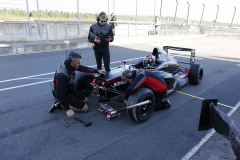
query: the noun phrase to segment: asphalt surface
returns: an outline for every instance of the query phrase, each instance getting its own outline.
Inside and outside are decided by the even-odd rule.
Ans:
[[[80,123],[67,118],[65,111],[57,111],[51,114],[47,112],[54,101],[51,92],[50,82],[59,63],[64,60],[66,56],[66,52],[62,51],[4,56],[0,56],[0,129],[0,159],[85,159],[89,160],[110,159],[151,159],[155,160],[162,159],[177,160],[181,159],[189,153],[210,131],[197,131],[199,121],[201,106],[201,98],[206,98],[217,99],[221,103],[233,107],[238,107],[237,105],[240,100],[239,93],[240,87],[239,83],[240,75],[240,58],[239,53],[240,47],[239,38],[233,37],[203,37],[203,38],[183,40],[171,40],[151,42],[137,40],[135,43],[122,43],[116,44],[110,48],[111,56],[112,68],[119,66],[122,60],[128,60],[129,64],[138,58],[150,53],[155,46],[161,47],[165,45],[192,48],[196,49],[196,63],[202,64],[204,68],[204,76],[200,86],[188,85],[178,90],[184,93],[177,92],[170,95],[169,98],[172,104],[171,108],[166,110],[155,112],[147,122],[138,124],[130,119],[125,112],[121,118],[108,121],[104,115],[97,110],[98,104],[97,99],[94,94],[89,97],[90,101],[90,108],[88,113],[82,114],[77,112],[77,117],[93,122],[91,126],[85,127]],[[216,133],[189,159],[236,159],[231,149],[229,142]],[[91,66],[95,67],[95,59],[91,48],[80,49],[82,56],[82,65]],[[177,59],[189,61],[189,55],[176,53],[178,54],[171,54]],[[226,113],[230,112],[231,108],[219,105],[218,108]],[[240,114],[238,110],[232,116],[238,123]],[[69,127],[66,128],[62,120],[68,121]],[[120,104],[116,102],[116,106]]]

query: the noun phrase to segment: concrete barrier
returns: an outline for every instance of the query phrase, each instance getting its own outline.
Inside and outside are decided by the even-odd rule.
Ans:
[[[0,24],[0,55],[7,55],[10,53],[18,54],[27,53],[49,51],[60,50],[67,49],[66,44],[64,44],[64,40],[70,40],[69,49],[83,48],[87,47],[91,47],[91,43],[88,42],[87,38],[89,30],[91,24],[96,23],[96,21],[80,21],[80,25],[78,29],[78,21],[45,22],[41,21],[41,28],[39,31],[38,25],[38,21],[31,22],[30,25],[25,21],[14,22],[12,21],[2,21]],[[160,28],[159,35],[163,37],[174,37],[178,38],[182,36],[199,36],[203,35],[218,36],[240,36],[240,28],[212,27],[205,27],[188,26],[161,24]],[[153,23],[137,23],[119,22],[115,32],[117,36],[124,37],[124,41],[128,41],[132,40],[134,41],[138,40],[137,36],[146,36],[151,35],[156,32]],[[154,37],[151,36],[147,38],[154,40]],[[128,37],[134,37],[131,39]]]
[[[78,21],[41,21],[40,30],[38,27],[38,21],[31,21],[29,26],[28,21],[2,21],[0,24],[0,42],[3,43],[24,42],[33,41],[53,41],[74,39],[85,38],[88,36],[88,32],[91,25],[97,21],[80,21],[79,32],[78,29]],[[202,34],[232,36],[239,36],[240,30],[239,28],[221,27],[215,27],[217,28],[209,27],[198,27],[190,25],[188,26],[161,24],[159,35],[195,35]],[[153,23],[147,23],[141,22],[137,23],[129,22],[118,22],[118,26],[116,26],[116,35],[129,35],[127,36],[136,35],[147,35],[150,33],[154,34],[154,27]]]

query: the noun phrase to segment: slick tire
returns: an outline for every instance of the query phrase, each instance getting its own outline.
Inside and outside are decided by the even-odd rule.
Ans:
[[[75,78],[76,89],[81,92],[87,97],[88,96],[92,93],[93,88],[91,84],[92,80],[93,82],[94,76],[94,75],[90,73],[88,73],[78,72]]]
[[[147,100],[151,100],[152,103],[144,105],[127,110],[127,112],[129,116],[132,120],[134,120],[139,123],[142,122],[144,122],[149,119],[154,109],[155,103],[155,99],[154,94],[151,89],[147,88],[139,88],[138,90],[129,96],[128,103],[127,105],[130,106]]]
[[[202,65],[198,64],[192,64],[190,68],[190,73],[189,71],[188,79],[190,83],[196,85],[200,84],[201,81],[203,76],[203,69]]]

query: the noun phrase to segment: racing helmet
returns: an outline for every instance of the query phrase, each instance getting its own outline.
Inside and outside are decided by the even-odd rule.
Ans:
[[[143,67],[147,67],[154,64],[155,62],[155,58],[152,58],[154,57],[149,54],[147,55],[146,56],[143,60]]]

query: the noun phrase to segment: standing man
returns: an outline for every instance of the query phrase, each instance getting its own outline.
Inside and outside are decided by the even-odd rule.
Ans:
[[[109,46],[109,42],[111,42],[114,40],[111,26],[107,23],[106,23],[108,19],[106,13],[101,11],[97,17],[97,23],[91,25],[89,32],[88,41],[92,43],[93,43],[93,47],[97,65],[97,69],[100,70],[102,69],[102,58],[104,62],[105,71],[109,72],[110,70],[110,57]]]
[[[165,99],[167,91],[167,85],[164,79],[151,71],[143,70],[144,69],[132,70],[127,69],[122,72],[122,80],[130,83],[130,84],[126,90],[124,100],[125,103],[127,104],[128,99],[131,94],[138,88],[143,85],[144,85],[147,87],[151,88],[154,93],[155,99],[155,105],[154,109],[157,110],[159,110],[171,107],[170,101],[167,99]]]
[[[116,16],[113,12],[111,15],[111,18],[110,22],[111,20],[110,24],[112,28],[113,36],[115,36],[115,28],[117,25],[117,21],[116,23],[117,19]]]
[[[60,64],[55,73],[54,80],[54,90],[53,92],[55,96],[55,101],[54,105],[50,108],[49,112],[53,112],[56,108],[63,107],[66,111],[67,116],[70,118],[74,117],[75,114],[74,111],[79,112],[87,112],[88,110],[88,98],[84,96],[84,94],[77,90],[76,90],[74,81],[76,73],[75,72],[76,70],[81,72],[94,73],[104,74],[106,72],[101,70],[97,70],[93,68],[86,67],[81,65],[81,54],[75,51],[71,51],[69,54],[68,58]]]

